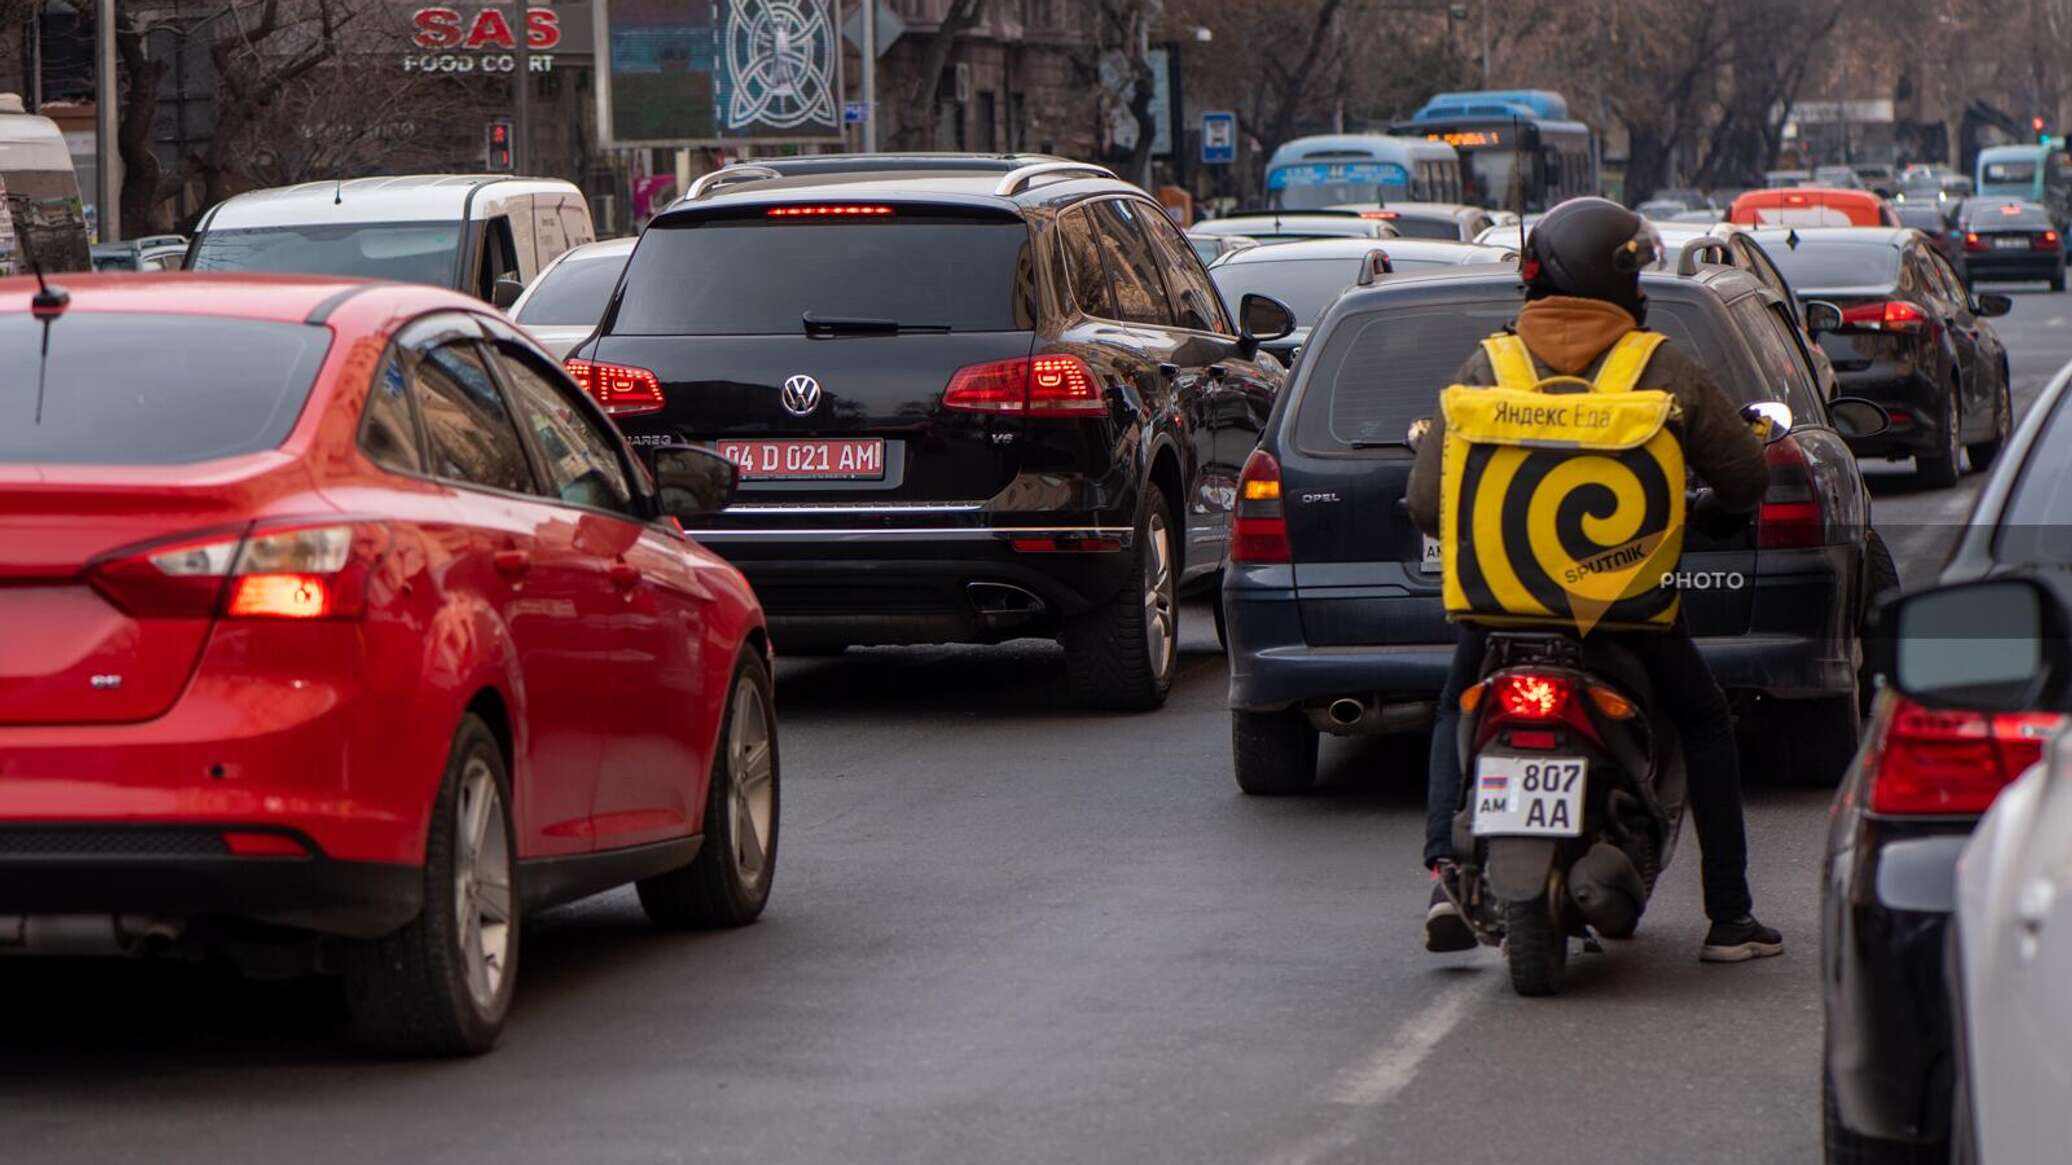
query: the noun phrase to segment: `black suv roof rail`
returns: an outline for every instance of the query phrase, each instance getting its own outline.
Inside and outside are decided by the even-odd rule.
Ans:
[[[1029,181],[1042,174],[1076,172],[1095,177],[1115,178],[1113,172],[1101,166],[1044,154],[982,154],[947,152],[913,152],[893,154],[835,154],[763,159],[734,163],[696,179],[680,201],[695,201],[725,186],[740,182],[782,178],[874,173],[923,172],[962,172],[1005,175],[995,193],[1005,196],[1026,187]]]
[[[1718,253],[1726,257],[1726,265],[1732,266],[1733,252],[1727,241],[1716,236],[1705,235],[1687,241],[1680,249],[1676,265],[1676,273],[1683,277],[1696,276],[1701,255]]]

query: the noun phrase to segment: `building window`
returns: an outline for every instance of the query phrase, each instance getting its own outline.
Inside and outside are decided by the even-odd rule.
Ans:
[[[974,109],[976,122],[975,142],[978,152],[993,153],[999,150],[997,127],[995,94],[990,91],[981,91],[975,95]]]

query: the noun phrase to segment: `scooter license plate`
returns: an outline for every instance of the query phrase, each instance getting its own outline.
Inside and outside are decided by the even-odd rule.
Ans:
[[[1478,836],[1576,837],[1582,830],[1587,761],[1580,758],[1505,756],[1480,756],[1476,761],[1474,833]]]

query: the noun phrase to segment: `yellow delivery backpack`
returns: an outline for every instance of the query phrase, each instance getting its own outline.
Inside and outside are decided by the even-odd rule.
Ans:
[[[1505,332],[1482,341],[1498,380],[1495,388],[1451,386],[1440,395],[1445,422],[1441,477],[1443,592],[1449,619],[1499,626],[1570,624],[1585,635],[1593,629],[1662,630],[1675,622],[1678,592],[1667,583],[1680,558],[1685,521],[1685,469],[1682,448],[1670,425],[1681,418],[1679,403],[1671,392],[1636,387],[1663,335],[1635,330],[1620,338],[1592,382],[1568,375],[1540,380],[1524,342]]]

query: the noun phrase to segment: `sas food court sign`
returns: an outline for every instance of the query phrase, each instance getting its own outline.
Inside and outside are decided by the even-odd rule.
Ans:
[[[593,41],[590,12],[587,3],[526,7],[521,24],[516,5],[420,6],[411,11],[409,31],[413,51],[406,54],[402,63],[405,71],[450,74],[515,72],[517,40],[521,27],[526,37],[532,73],[553,71],[558,56],[566,54],[589,55]]]

